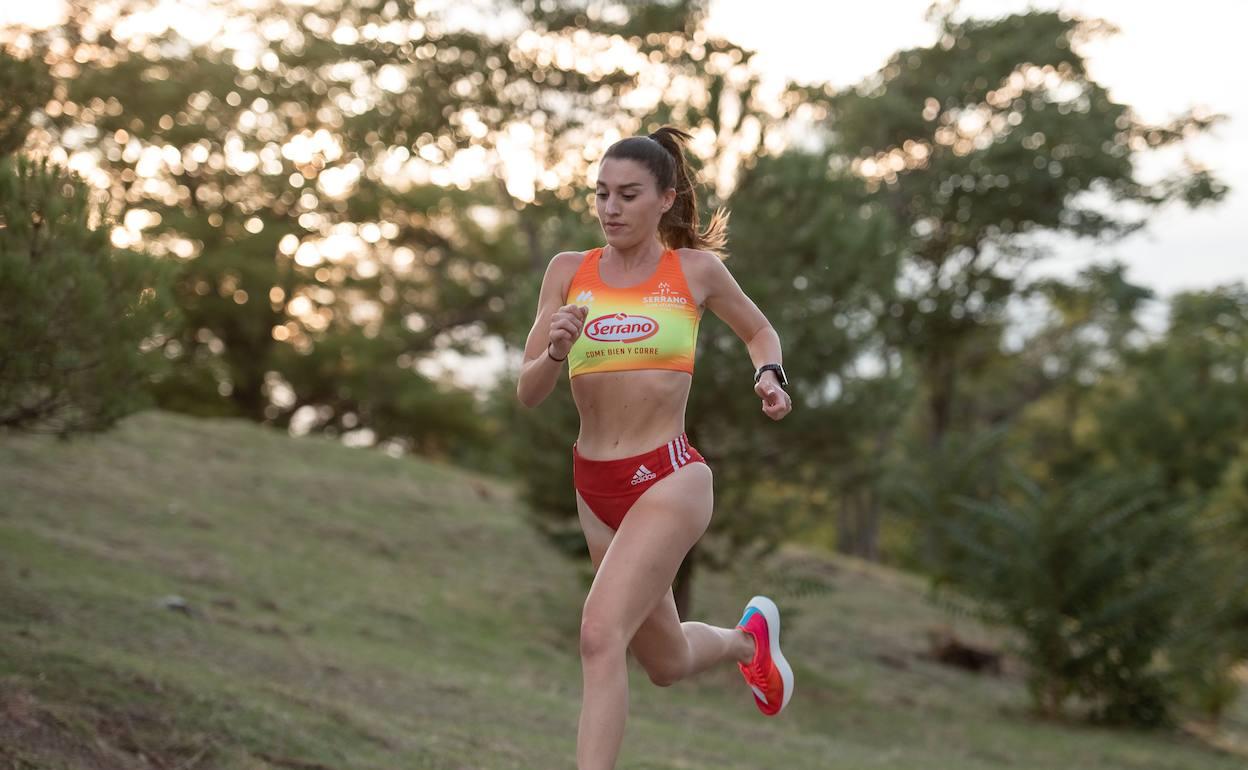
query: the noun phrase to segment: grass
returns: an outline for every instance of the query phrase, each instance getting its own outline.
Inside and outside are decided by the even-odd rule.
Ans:
[[[580,689],[577,632],[588,567],[560,555],[535,532],[508,484],[451,467],[339,446],[325,439],[293,439],[248,423],[144,413],[103,436],[70,441],[0,434],[0,768],[437,768],[572,768]],[[769,591],[786,612],[786,649],[799,683],[791,707],[778,720],[760,717],[734,669],[727,667],[670,688],[657,688],[633,665],[630,715],[620,770],[684,768],[854,768],[1243,768],[1248,754],[1248,707],[1243,698],[1216,734],[1199,740],[1187,732],[1137,732],[1042,721],[1032,717],[1019,675],[975,676],[925,660],[927,630],[952,624],[963,637],[992,641],[1001,635],[944,613],[928,601],[921,580],[876,566],[790,547],[766,561],[730,574],[699,573],[694,596],[697,618],[729,626],[751,593]]]

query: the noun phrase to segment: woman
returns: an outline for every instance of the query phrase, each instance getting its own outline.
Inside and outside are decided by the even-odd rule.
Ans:
[[[550,394],[566,362],[581,424],[572,455],[578,512],[596,574],[584,605],[580,636],[584,691],[577,746],[578,770],[613,768],[622,741],[628,702],[626,654],[630,648],[656,685],[665,686],[726,661],[736,661],[763,713],[774,716],[787,705],[793,689],[792,671],[779,651],[779,611],[766,597],[753,597],[735,629],[679,620],[671,588],[679,565],[710,523],[713,499],[711,470],[684,434],[685,409],[691,385],[697,328],[704,307],[723,319],[745,343],[756,370],[754,389],[767,416],[778,421],[790,411],[778,336],[756,305],[744,294],[717,254],[725,242],[727,217],[718,213],[702,233],[683,145],[691,136],[666,126],[650,136],[624,139],[611,146],[601,162],[595,204],[606,239],[605,248],[557,254],[550,262],[542,284],[535,323],[527,339],[517,395],[524,405],[534,408]]]

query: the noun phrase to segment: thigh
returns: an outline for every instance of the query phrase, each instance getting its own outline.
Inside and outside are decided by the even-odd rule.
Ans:
[[[615,533],[595,516],[577,494],[578,512],[596,574],[586,601],[587,611],[618,624],[622,633],[632,636],[631,648],[645,666],[651,657],[670,654],[674,645],[684,644],[684,639],[671,590],[671,584],[684,557],[705,531],[711,518],[713,500],[711,471],[704,463],[695,463],[684,467],[657,483],[637,500]]]

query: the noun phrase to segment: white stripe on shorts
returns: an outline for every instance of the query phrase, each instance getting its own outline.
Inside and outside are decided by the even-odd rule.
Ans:
[[[673,448],[673,441],[669,441],[667,445],[667,449],[668,449],[672,467],[676,468],[680,467],[681,463],[678,463],[676,454]]]

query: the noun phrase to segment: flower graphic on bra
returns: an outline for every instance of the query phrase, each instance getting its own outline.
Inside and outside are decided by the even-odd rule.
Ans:
[[[593,300],[593,296],[592,291],[586,290],[577,295],[575,303],[589,305]]]

